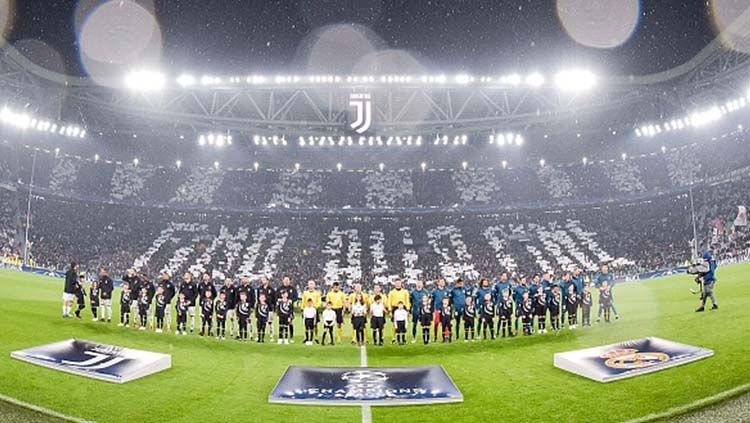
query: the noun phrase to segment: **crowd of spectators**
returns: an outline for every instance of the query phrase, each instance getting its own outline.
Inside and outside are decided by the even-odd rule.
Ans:
[[[117,276],[131,266],[150,275],[164,268],[175,274],[187,271],[208,272],[218,279],[228,276],[292,275],[296,280],[387,282],[398,276],[407,280],[461,277],[471,282],[506,270],[530,273],[579,267],[592,273],[600,263],[611,263],[616,275],[632,275],[684,264],[692,250],[692,213],[694,209],[699,248],[712,248],[721,260],[746,254],[750,238],[746,227],[733,225],[738,206],[750,206],[749,149],[715,150],[712,162],[703,159],[709,144],[628,160],[609,160],[576,165],[507,169],[337,171],[257,171],[191,167],[170,169],[134,163],[83,162],[71,156],[39,154],[33,189],[30,235],[31,254],[39,265],[59,270],[74,257],[87,270],[105,266]],[[0,145],[5,155],[0,161],[0,252],[5,256],[18,255],[25,219],[24,213],[28,190],[23,177],[30,167],[24,152]]]

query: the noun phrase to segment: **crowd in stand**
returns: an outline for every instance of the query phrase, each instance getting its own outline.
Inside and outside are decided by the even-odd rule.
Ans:
[[[522,269],[527,272],[564,271],[580,265],[584,273],[593,273],[600,263],[611,263],[613,274],[620,277],[679,266],[690,259],[692,233],[691,194],[700,246],[715,250],[720,259],[744,254],[748,239],[746,227],[732,225],[738,206],[750,204],[746,167],[750,160],[747,149],[735,148],[742,131],[722,149],[716,149],[710,163],[698,153],[712,146],[693,147],[644,158],[532,169],[394,170],[359,172],[266,172],[189,168],[178,170],[133,163],[122,164],[82,162],[71,156],[38,156],[29,235],[31,256],[39,266],[60,270],[73,257],[86,269],[109,267],[119,279],[121,270],[132,267],[152,275],[165,268],[174,274],[208,272],[213,278],[291,275],[300,280],[314,279],[326,283],[391,284],[397,277],[410,285],[420,278],[431,284],[440,277],[475,284],[484,276]],[[3,152],[11,152],[0,163],[0,250],[8,263],[20,255],[25,206],[28,191],[21,177],[29,171],[25,152],[2,145]],[[330,211],[299,213],[277,209],[317,208],[325,206]],[[267,213],[247,213],[224,205],[268,209]],[[690,194],[683,188],[700,179]],[[734,179],[718,179],[732,169]],[[545,206],[522,207],[550,200]],[[368,208],[389,213],[367,213]],[[584,202],[597,198],[611,201]]]
[[[720,141],[706,142],[653,154],[573,163],[515,163],[512,168],[460,167],[456,169],[345,169],[340,171],[320,169],[244,169],[189,165],[175,166],[159,166],[145,162],[84,161],[78,156],[38,153],[35,162],[35,189],[42,194],[63,195],[67,197],[135,205],[159,206],[188,210],[197,208],[231,210],[266,209],[340,209],[379,210],[411,207],[425,209],[461,207],[514,209],[520,207],[547,208],[561,203],[592,202],[616,199],[634,199],[656,194],[684,190],[687,186],[740,169],[746,169],[750,161],[750,154],[745,147],[746,132],[742,130],[730,134]],[[11,158],[19,177],[8,176],[9,180],[26,183],[32,162],[31,150],[0,145],[0,153]],[[0,169],[0,181],[9,169]]]

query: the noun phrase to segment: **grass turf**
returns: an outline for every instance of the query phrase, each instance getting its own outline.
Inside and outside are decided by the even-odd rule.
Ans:
[[[626,420],[684,405],[748,382],[750,367],[746,354],[750,333],[744,326],[750,316],[746,303],[750,295],[750,264],[720,267],[717,291],[722,309],[701,314],[692,313],[698,299],[687,291],[694,286],[689,276],[681,275],[617,286],[614,293],[621,320],[588,328],[538,336],[482,342],[443,345],[367,348],[369,366],[443,365],[464,394],[464,403],[438,406],[373,408],[373,421],[430,421],[434,422],[522,420],[566,422],[593,421],[601,422]],[[0,281],[0,393],[71,415],[99,421],[186,421],[205,420],[324,421],[359,421],[360,408],[303,407],[267,404],[267,396],[288,364],[357,366],[359,362],[359,350],[347,344],[330,347],[307,347],[300,344],[301,329],[296,328],[297,344],[287,346],[250,344],[140,332],[91,321],[89,310],[84,310],[85,321],[59,318],[62,281],[3,270]],[[10,351],[73,337],[173,354],[173,369],[120,386],[57,372],[10,359]],[[552,356],[557,352],[611,343],[646,336],[655,336],[714,349],[715,357],[661,372],[607,384],[596,383],[552,367]]]

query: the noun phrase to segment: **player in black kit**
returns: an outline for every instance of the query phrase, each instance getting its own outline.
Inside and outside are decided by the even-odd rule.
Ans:
[[[95,279],[91,284],[89,292],[89,296],[91,309],[93,317],[92,320],[97,322],[98,318],[98,311],[100,304],[100,295],[99,282]]]
[[[155,305],[156,328],[155,331],[157,333],[163,333],[164,322],[166,311],[169,307],[169,302],[167,301],[167,297],[162,286],[160,286],[156,289],[156,293],[154,301]]]
[[[120,322],[117,326],[123,327],[123,326],[127,327],[129,324],[132,298],[129,285],[127,282],[123,282],[122,290],[120,296],[120,309],[121,313]]]
[[[183,276],[183,281],[179,289],[179,293],[184,295],[185,300],[189,303],[188,312],[188,316],[190,320],[190,333],[194,332],[195,324],[195,307],[198,294],[198,288],[192,279],[192,273],[186,272]]]
[[[551,327],[553,331],[560,331],[560,316],[562,301],[562,297],[560,292],[560,288],[558,285],[554,285],[550,296],[549,305],[550,321]]]
[[[524,291],[522,295],[522,300],[520,306],[520,315],[522,322],[523,328],[523,332],[524,336],[531,335],[532,329],[534,309],[534,305],[532,301],[529,297],[529,291]]]
[[[101,321],[111,322],[112,318],[112,294],[114,290],[114,284],[106,269],[102,269],[98,283],[100,292],[101,312]]]
[[[465,338],[465,342],[475,339],[475,323],[476,311],[475,306],[473,302],[472,296],[466,296],[466,302],[463,309],[464,330]]]
[[[499,304],[499,325],[502,338],[507,336],[511,337],[515,336],[511,329],[511,321],[513,314],[513,301],[510,295],[510,291],[506,288],[502,293],[502,298]]]
[[[289,276],[284,276],[282,280],[282,286],[278,290],[278,296],[281,297],[285,291],[286,292],[288,299],[292,302],[292,306],[299,301],[297,290],[291,285],[291,280]],[[294,343],[294,326],[293,322],[294,318],[294,314],[291,315],[292,319],[289,324],[288,328],[289,334],[289,339],[291,343]],[[304,307],[304,305],[300,305],[300,309]]]
[[[238,332],[238,340],[242,341],[246,341],[248,338],[248,327],[251,323],[251,315],[252,309],[251,305],[248,301],[248,293],[241,291],[239,295],[239,302],[237,306],[238,324],[239,329]]]
[[[279,322],[279,343],[289,344],[290,329],[289,329],[292,323],[293,309],[293,305],[292,300],[288,298],[288,291],[281,291],[281,297],[278,302],[277,307],[277,311]]]
[[[429,342],[430,336],[430,329],[432,325],[434,320],[434,316],[432,308],[431,300],[429,295],[422,295],[422,304],[419,309],[419,320],[422,330],[423,341],[426,346]]]
[[[591,326],[590,320],[591,310],[593,303],[593,297],[590,291],[588,286],[585,286],[583,294],[581,296],[582,320],[582,326]]]
[[[444,297],[442,303],[442,308],[440,311],[440,323],[443,328],[443,342],[451,342],[452,338],[451,331],[452,326],[453,310],[448,297]]]
[[[201,302],[201,327],[200,336],[213,336],[213,316],[214,308],[213,295],[211,290],[205,290]]]
[[[272,343],[274,335],[273,314],[278,299],[276,290],[270,285],[270,280],[266,277],[261,277],[261,286],[257,290],[257,298],[260,303],[260,296],[264,295],[268,310],[266,321],[264,326],[268,326],[269,332],[269,338]]]
[[[138,313],[140,325],[139,330],[143,331],[146,330],[147,323],[148,317],[148,312],[151,304],[147,287],[142,287],[138,299]]]
[[[534,296],[534,313],[537,319],[538,333],[541,334],[546,333],[547,307],[547,296],[545,292],[544,293],[544,288],[540,286]]]
[[[487,338],[487,331],[491,332],[490,333],[491,339],[495,339],[494,327],[495,305],[493,301],[490,293],[486,293],[484,297],[484,303],[481,310],[482,328],[482,338],[486,340]]]
[[[270,313],[270,308],[266,301],[266,296],[262,293],[258,295],[258,300],[259,302],[256,308],[257,334],[257,342],[262,343],[264,342],[265,338],[266,327]]]
[[[568,314],[568,324],[570,329],[575,329],[577,326],[577,309],[579,305],[579,301],[580,297],[575,290],[575,286],[572,284],[568,286],[568,292],[565,299],[566,303],[565,303]]]
[[[236,316],[236,310],[238,299],[238,289],[231,278],[227,278],[224,285],[220,289],[220,299],[222,294],[224,294],[227,309],[225,318],[229,323],[229,333],[230,337],[234,337]],[[217,315],[217,328],[218,326],[218,313]]]
[[[80,313],[85,307],[85,299],[86,295],[85,286],[85,275],[81,274],[75,287],[76,291],[77,307],[75,314],[76,318],[81,319]]]
[[[219,298],[215,305],[216,323],[216,335],[217,339],[224,340],[226,331],[226,322],[228,311],[230,310],[228,302],[226,298],[226,291],[222,289],[219,294]]]
[[[186,297],[185,293],[181,292],[178,297],[178,300],[175,307],[177,316],[177,330],[175,331],[175,335],[181,334],[183,335],[187,335],[187,321],[190,305],[190,301]]]
[[[613,304],[612,303],[612,294],[609,285],[608,281],[603,281],[599,290],[599,301],[600,307],[603,311],[604,317],[606,323],[610,323],[610,317]]]

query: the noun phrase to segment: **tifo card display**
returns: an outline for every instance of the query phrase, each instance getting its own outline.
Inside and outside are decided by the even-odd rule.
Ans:
[[[269,402],[314,405],[343,405],[347,406],[368,405],[412,405],[462,402],[464,397],[441,366],[434,366],[410,368],[381,368],[359,367],[350,368],[330,367],[308,367],[290,366],[269,396]]]
[[[699,360],[714,355],[712,350],[670,341],[654,337],[648,337],[621,343],[555,354],[554,359],[554,365],[559,368],[601,382],[608,382],[653,372]]]
[[[171,368],[171,355],[131,349],[97,343],[83,340],[70,339],[62,341],[19,351],[12,352],[11,357],[24,361],[57,370],[116,383],[124,383]]]

